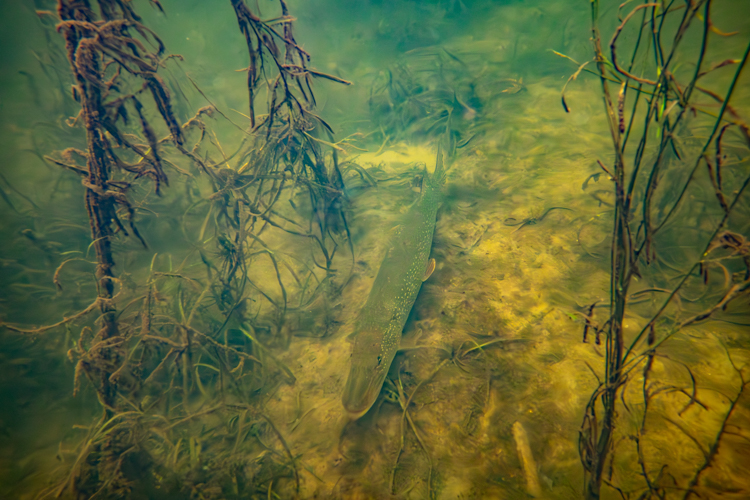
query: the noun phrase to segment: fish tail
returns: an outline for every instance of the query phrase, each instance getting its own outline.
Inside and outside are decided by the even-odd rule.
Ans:
[[[432,176],[435,183],[442,184],[445,177],[445,170],[444,166],[443,155],[440,143],[438,143],[438,148],[436,162],[436,166]]]
[[[433,173],[430,176],[425,170],[425,178],[429,184],[433,189],[439,189],[443,185],[446,175],[446,170],[444,166],[442,147],[438,142],[438,149],[436,157],[436,165]]]
[[[423,177],[421,195],[423,196],[428,192],[434,192],[439,190],[444,183],[446,175],[446,170],[444,166],[443,155],[441,145],[438,143],[438,148],[435,168],[431,176],[425,165]]]

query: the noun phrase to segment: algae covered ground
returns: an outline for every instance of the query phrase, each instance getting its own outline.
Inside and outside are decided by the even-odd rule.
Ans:
[[[251,173],[264,148],[237,155],[248,143],[247,47],[230,2],[162,1],[165,14],[145,1],[132,3],[169,51],[183,56],[158,69],[170,88],[175,116],[184,124],[204,105],[215,109],[202,130],[186,130],[198,156],[216,175],[204,177],[196,161],[174,154],[164,165],[171,184],[158,197],[151,186],[133,182],[131,216],[149,247],[119,232],[114,238],[117,313],[124,353],[108,374],[120,388],[112,408],[103,407],[97,372],[84,371],[95,362],[97,313],[33,333],[89,307],[98,294],[94,248],[74,156],[55,154],[67,148],[86,149],[84,130],[70,126],[79,106],[68,95],[72,80],[53,18],[54,1],[2,5],[2,133],[0,317],[0,496],[6,498],[426,498],[455,499],[578,498],[584,496],[591,420],[587,411],[605,375],[615,191],[607,170],[615,161],[599,76],[578,68],[593,56],[589,1],[558,1],[288,2],[297,41],[312,57],[311,67],[353,84],[315,78],[316,111],[336,134],[305,129],[330,171],[339,170],[342,179],[297,176],[295,166],[262,175]],[[750,301],[747,294],[747,241],[726,241],[710,272],[691,268],[702,256],[722,211],[704,166],[676,214],[654,240],[655,256],[632,280],[623,327],[628,342],[640,335],[677,283],[685,283],[657,326],[658,343],[636,344],[645,357],[631,368],[618,395],[616,422],[603,477],[602,498],[745,498],[750,490],[745,465],[750,462]],[[423,173],[433,170],[440,141],[448,170],[431,253],[437,264],[415,302],[397,354],[377,402],[364,417],[350,422],[341,402],[358,316],[381,264],[390,233],[419,194]],[[750,36],[750,10],[742,1],[709,1],[715,38],[707,53],[717,70],[705,77],[705,89],[724,93]],[[665,214],[686,178],[683,156],[697,157],[722,106],[705,92],[678,137],[654,204]],[[722,161],[727,196],[741,194],[749,174],[747,130],[737,125],[750,114],[750,77],[746,69],[737,79]],[[254,205],[240,192],[263,175],[289,183],[269,205]],[[747,192],[737,202],[727,228],[750,239],[750,203]],[[601,28],[605,44],[622,19],[617,2],[601,2]],[[677,55],[691,62],[701,46],[702,21],[695,21]],[[714,306],[733,285],[741,291],[711,316],[677,329],[673,326]],[[263,18],[278,18],[276,3],[260,1]],[[320,192],[338,193],[323,209],[316,199]],[[656,156],[654,130],[642,155]],[[687,62],[674,71],[678,78],[696,70]],[[622,44],[634,44],[635,33],[625,31]],[[264,111],[268,95],[261,94],[256,108]],[[636,138],[645,124],[635,123],[631,135]],[[144,112],[156,124],[157,108]]]

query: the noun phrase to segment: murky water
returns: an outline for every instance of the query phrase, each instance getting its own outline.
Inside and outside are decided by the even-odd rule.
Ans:
[[[183,128],[185,151],[178,151],[142,74],[134,70],[104,92],[104,103],[125,97],[127,123],[114,105],[98,127],[111,175],[106,190],[115,207],[102,218],[113,234],[94,239],[85,197],[87,137],[80,105],[70,94],[73,82],[54,2],[36,1],[0,5],[2,165],[0,183],[0,322],[0,495],[4,498],[576,498],[585,496],[595,457],[587,446],[601,435],[606,411],[598,389],[607,376],[612,234],[617,202],[609,174],[616,162],[597,66],[592,62],[569,80],[594,55],[589,1],[557,1],[289,2],[296,44],[311,56],[311,88],[289,86],[300,104],[321,118],[275,108],[297,119],[268,124],[270,89],[284,87],[269,51],[259,71],[254,111],[248,107],[248,49],[231,2],[162,1],[165,14],[146,2],[132,2],[144,25],[160,37],[167,51],[150,61],[171,98],[171,113],[182,126],[206,105],[213,108]],[[621,113],[629,119],[638,94],[637,118],[627,125],[626,177],[639,155],[647,159],[633,190],[632,241],[644,248],[643,200],[649,199],[655,232],[631,276],[622,331],[626,356],[601,477],[602,498],[746,498],[750,445],[750,307],[748,278],[750,77],[742,59],[750,37],[750,8],[742,1],[711,1],[704,70],[667,150],[658,152],[665,125],[676,119],[702,47],[706,2],[701,2],[670,67],[670,95],[644,120],[655,53],[641,48]],[[359,316],[403,215],[420,195],[422,177],[434,169],[440,141],[448,170],[431,249],[436,269],[422,285],[379,397],[365,416],[351,421],[340,402]],[[636,25],[645,11],[657,17],[663,51],[669,53],[685,3],[666,1],[664,23],[652,7],[637,10],[617,41],[625,55],[637,41]],[[610,39],[635,6],[606,1],[598,7],[603,52],[611,69]],[[285,22],[276,2],[246,3],[263,14],[282,63]],[[111,242],[112,280],[99,277],[103,239]],[[131,27],[129,34],[144,43],[130,54],[157,53],[158,42]],[[166,181],[160,179],[143,121],[153,128]],[[647,197],[648,169],[663,155],[654,195]],[[129,64],[112,38],[104,60]],[[621,82],[608,81],[615,111]],[[732,86],[730,107],[721,103]],[[643,45],[654,43],[648,28]]]

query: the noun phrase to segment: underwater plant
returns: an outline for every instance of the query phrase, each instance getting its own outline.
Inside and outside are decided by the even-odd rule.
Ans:
[[[249,128],[239,127],[244,140],[229,155],[207,121],[218,114],[232,123],[187,74],[185,78],[208,103],[183,123],[174,110],[173,88],[184,98],[179,81],[162,77],[163,70],[183,56],[168,53],[160,37],[145,25],[130,2],[102,0],[95,3],[58,0],[57,10],[36,12],[47,26],[53,18],[64,43],[73,96],[80,108],[67,125],[85,135],[85,148],[68,147],[45,159],[81,176],[96,265],[96,299],[88,306],[54,324],[32,328],[3,323],[4,328],[29,336],[81,327],[78,338],[69,343],[68,357],[75,363],[74,396],[86,390],[85,380],[95,389],[102,412],[75,447],[61,447],[61,479],[42,493],[59,497],[186,495],[238,497],[282,490],[293,497],[299,489],[299,466],[277,425],[263,410],[264,402],[281,384],[295,382],[294,374],[272,351],[289,343],[292,330],[282,328],[289,312],[307,310],[314,299],[335,292],[333,258],[345,239],[352,249],[344,212],[346,200],[331,127],[316,113],[312,77],[346,84],[350,82],[312,69],[309,56],[295,40],[285,0],[278,1],[280,15],[265,21],[242,0],[230,1],[250,56],[247,74]],[[136,214],[161,211],[171,168],[188,196],[167,201],[183,213],[182,232],[195,245],[179,265],[172,265],[171,255],[152,254],[147,274],[114,273],[118,257],[132,257],[123,248],[124,237],[133,237],[147,250],[147,234],[140,229]],[[293,249],[277,250],[274,230],[312,244],[308,258]],[[257,284],[255,276],[269,270],[260,259],[269,260],[279,286],[280,299]],[[62,290],[62,271],[81,258],[64,258],[55,271],[53,281]],[[265,114],[256,117],[256,102],[264,93],[268,104]],[[222,156],[217,162],[210,158],[210,146]],[[192,225],[193,215],[202,208],[199,225]],[[169,130],[164,138],[156,135],[160,127]],[[163,13],[158,0],[150,4]]]
[[[716,461],[720,446],[742,419],[734,412],[750,381],[746,366],[736,365],[727,346],[731,338],[720,339],[734,371],[735,387],[728,393],[720,393],[710,406],[701,401],[711,389],[700,387],[700,379],[695,375],[696,365],[681,360],[678,352],[670,351],[670,341],[690,333],[688,328],[710,319],[726,321],[746,307],[750,284],[748,206],[750,127],[730,103],[750,52],[750,44],[741,56],[712,61],[709,56],[721,52],[720,41],[737,33],[725,33],[712,22],[712,1],[624,3],[619,7],[617,24],[607,45],[602,42],[600,1],[591,1],[591,30],[595,57],[579,66],[569,83],[585,70],[598,76],[613,149],[610,161],[597,161],[605,176],[613,183],[614,205],[610,262],[610,296],[607,304],[591,303],[586,313],[583,341],[605,345],[604,373],[589,400],[580,431],[579,454],[586,473],[585,498],[598,499],[605,485],[625,497],[662,498],[675,488],[683,498],[701,496],[712,486],[701,484]],[[663,463],[652,428],[658,428],[700,450],[703,459],[687,465],[689,474],[677,472],[677,466]],[[641,471],[637,478],[623,479],[614,474],[616,455],[635,459]],[[711,438],[701,438],[703,415],[712,413]],[[646,295],[657,306],[645,312],[636,305]],[[711,79],[718,71],[733,71],[732,76],[723,80]],[[570,111],[563,87],[562,104],[566,112]],[[672,368],[683,373],[673,377]]]
[[[491,122],[487,113],[488,109],[496,105],[498,98],[515,94],[524,89],[522,79],[506,78],[498,79],[495,71],[487,71],[485,58],[491,59],[491,54],[455,54],[444,47],[433,46],[413,50],[403,56],[400,61],[378,75],[373,81],[369,98],[370,114],[383,139],[378,151],[382,151],[386,146],[405,140],[439,139],[445,141],[448,154],[452,156],[484,133]]]

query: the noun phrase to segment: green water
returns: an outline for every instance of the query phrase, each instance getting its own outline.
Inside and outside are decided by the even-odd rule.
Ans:
[[[583,0],[289,2],[296,42],[312,56],[309,66],[353,85],[314,78],[315,110],[334,131],[330,137],[320,124],[307,130],[322,154],[326,174],[311,181],[292,167],[273,211],[242,194],[264,149],[250,145],[247,84],[248,50],[230,2],[161,1],[165,14],[143,0],[132,5],[175,58],[157,68],[170,93],[175,118],[185,124],[202,106],[216,106],[196,155],[216,177],[165,143],[162,152],[168,182],[157,197],[150,179],[120,172],[144,247],[132,233],[124,206],[119,214],[125,229],[112,237],[118,336],[110,345],[95,336],[103,323],[98,306],[68,322],[97,299],[96,256],[80,175],[58,164],[86,164],[65,148],[86,149],[86,135],[70,90],[73,80],[51,1],[0,4],[0,147],[3,153],[0,184],[0,498],[527,498],[583,498],[587,476],[579,447],[587,405],[604,377],[614,196],[613,185],[596,161],[611,169],[616,162],[598,75],[584,71],[566,85],[564,110],[560,92],[579,66],[593,57],[590,3]],[[615,428],[604,469],[601,498],[746,498],[750,487],[745,469],[750,460],[750,304],[747,273],[750,231],[749,157],[750,77],[746,67],[736,81],[722,136],[723,194],[734,205],[722,228],[734,237],[708,246],[724,214],[705,164],[700,164],[678,208],[653,239],[654,257],[643,259],[630,287],[623,327],[626,348],[644,331],[633,352],[643,354],[617,395]],[[438,141],[442,142],[449,168],[432,248],[437,268],[421,288],[381,395],[367,415],[350,423],[341,401],[358,313],[366,301],[391,235],[419,193],[424,166],[433,167]],[[711,2],[711,23],[703,70],[727,63],[705,76],[666,156],[652,206],[657,222],[672,208],[709,136],[707,158],[716,165],[714,121],[722,106],[709,93],[725,96],[750,38],[750,8],[743,0]],[[703,6],[670,66],[682,92],[694,73],[703,31]],[[598,23],[605,55],[618,22],[618,1],[600,4]],[[149,94],[142,94],[144,113],[160,139],[170,134]],[[662,46],[668,50],[685,3],[667,2],[674,10],[663,24]],[[625,155],[629,169],[644,127],[642,100]],[[264,0],[247,4],[265,20],[279,17],[279,4]],[[132,106],[129,123],[117,125],[149,149]],[[654,54],[643,49],[635,72],[650,79]],[[115,394],[105,410],[97,393],[104,372]],[[624,54],[635,44],[636,32],[629,24],[619,40]],[[637,184],[632,228],[636,232],[645,188]],[[660,137],[653,125],[643,155],[653,159]],[[140,85],[131,78],[107,98],[140,91]],[[681,106],[667,103],[656,120],[674,119]],[[265,90],[255,100],[257,119],[269,111]],[[645,341],[650,319],[659,313],[654,343]],[[200,139],[198,129],[185,130],[187,150]],[[249,222],[265,209],[276,225]],[[634,102],[634,83],[624,104],[628,118]],[[309,192],[331,196],[313,208]],[[587,314],[602,339],[590,327],[585,344],[582,340]],[[619,82],[607,82],[616,107]],[[331,141],[343,182],[337,185]],[[677,328],[707,310],[711,317]],[[711,261],[703,275],[693,264]],[[661,314],[666,297],[683,283]],[[110,365],[98,352],[114,352]],[[637,4],[622,7],[620,20]]]

